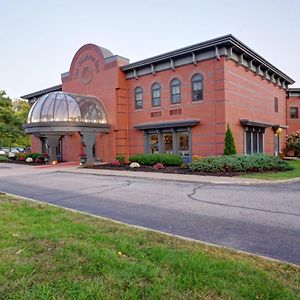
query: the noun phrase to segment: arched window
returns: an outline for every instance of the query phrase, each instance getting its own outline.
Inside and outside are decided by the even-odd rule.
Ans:
[[[157,107],[161,105],[161,88],[159,83],[154,83],[151,88],[152,102],[152,107]]]
[[[135,109],[142,109],[143,107],[143,89],[140,87],[136,87],[135,90]]]
[[[193,76],[192,81],[192,101],[198,101],[203,100],[203,79],[202,75],[198,74],[197,74]]]
[[[171,100],[171,104],[181,103],[181,97],[180,93],[181,93],[180,89],[181,83],[179,79],[176,78],[172,80],[170,84]]]
[[[198,101],[203,100],[203,79],[202,75],[198,74],[195,74],[192,78],[192,101]]]

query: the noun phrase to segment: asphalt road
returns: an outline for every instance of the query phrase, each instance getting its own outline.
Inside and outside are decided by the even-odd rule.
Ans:
[[[121,221],[127,223],[146,227],[207,242],[266,256],[294,263],[300,265],[300,183],[291,183],[271,185],[256,185],[248,186],[227,184],[222,185],[142,179],[137,178],[104,176],[47,170],[36,170],[25,168],[8,169],[0,166],[0,191],[11,193]]]

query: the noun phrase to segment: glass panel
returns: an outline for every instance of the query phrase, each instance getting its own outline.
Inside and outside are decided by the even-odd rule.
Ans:
[[[263,153],[264,152],[263,149],[263,138],[264,134],[265,133],[261,132],[257,135],[259,135],[259,153]]]
[[[179,144],[178,149],[180,151],[189,151],[189,133],[187,132],[181,132],[183,133],[178,133]]]
[[[159,152],[158,145],[158,134],[151,134],[149,137],[149,143],[150,149],[150,153],[157,153]]]
[[[257,153],[258,151],[258,145],[257,141],[258,135],[256,131],[255,132],[254,131],[252,135],[253,147],[253,153]]]
[[[251,133],[250,131],[246,131],[246,154],[252,154],[251,147]]]
[[[56,100],[55,104],[54,113],[55,121],[68,121],[68,111],[66,102],[64,98],[65,97],[57,97]]]
[[[163,152],[166,153],[173,153],[173,134],[171,133],[164,133],[163,136]]]
[[[136,92],[135,97],[135,108],[138,109],[142,108],[143,106],[143,99],[142,101],[143,96],[142,92]]]

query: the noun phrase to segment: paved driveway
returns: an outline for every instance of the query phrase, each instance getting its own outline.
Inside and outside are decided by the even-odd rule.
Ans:
[[[57,169],[40,169],[20,167],[14,169],[4,168],[0,166],[0,190],[63,206],[122,221],[127,223],[151,228],[208,242],[300,264],[300,183],[296,183],[269,185],[218,185],[200,182],[196,183],[145,179],[114,176],[105,176],[79,173],[73,168],[61,170]]]

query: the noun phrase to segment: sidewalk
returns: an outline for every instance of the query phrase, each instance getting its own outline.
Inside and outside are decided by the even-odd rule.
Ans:
[[[236,177],[209,176],[193,175],[176,174],[166,173],[156,173],[136,171],[119,171],[115,170],[93,169],[83,168],[77,167],[79,168],[64,168],[64,170],[60,169],[59,172],[74,173],[95,175],[102,176],[118,176],[135,178],[157,180],[177,181],[186,182],[206,183],[217,184],[233,184],[246,185],[269,184],[274,184],[292,182],[300,181],[300,178],[286,180],[270,181],[257,179]]]

